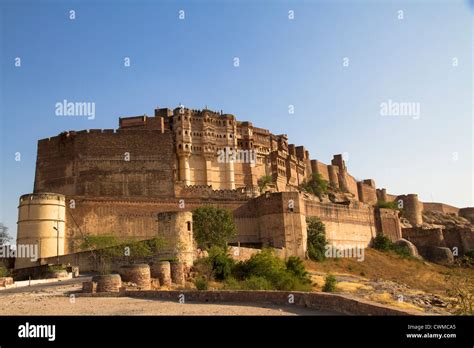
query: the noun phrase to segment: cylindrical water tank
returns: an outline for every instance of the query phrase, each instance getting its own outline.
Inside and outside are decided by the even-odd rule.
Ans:
[[[65,199],[64,195],[52,193],[38,193],[36,194],[27,194],[20,197],[17,236],[17,254],[22,249],[25,253],[28,249],[31,253],[37,250],[37,258],[46,258],[64,254],[65,240],[65,218],[66,214]],[[38,264],[31,260],[33,255],[18,255],[15,264],[15,268],[19,268],[30,267]]]

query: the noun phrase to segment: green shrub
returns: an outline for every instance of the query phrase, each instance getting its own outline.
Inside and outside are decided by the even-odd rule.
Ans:
[[[412,256],[410,251],[408,247],[400,245],[394,244],[392,244],[392,250],[397,254],[402,257],[407,258]]]
[[[159,236],[154,237],[154,238],[147,241],[146,242],[147,245],[149,249],[152,253],[153,255],[164,249],[164,248],[167,244],[166,240],[163,237]]]
[[[270,290],[274,289],[270,281],[263,277],[257,276],[251,276],[251,277],[247,279],[243,282],[242,286],[244,289],[253,290]]]
[[[261,252],[254,255],[246,261],[244,266],[245,272],[246,277],[256,276],[259,277],[263,277],[273,282],[277,280],[279,276],[286,271],[285,261],[275,256],[273,251],[270,249],[263,249]]]
[[[228,240],[236,235],[236,228],[232,214],[229,210],[218,208],[211,206],[203,206],[193,210],[193,223],[194,237],[199,247],[207,250],[214,246],[226,247]]]
[[[234,264],[234,260],[231,258],[226,249],[220,248],[222,247],[212,246],[209,252],[208,261],[212,268],[213,274],[214,279],[219,280],[225,280],[231,275]]]
[[[464,256],[466,256],[470,258],[474,258],[474,249],[472,250],[468,250],[470,251],[465,252]]]
[[[0,266],[0,277],[8,277],[10,273],[6,267]]]
[[[62,271],[67,269],[66,268],[64,265],[50,265],[52,266],[48,266],[48,272],[51,273]]]
[[[299,291],[311,291],[312,286],[311,285],[311,281],[308,279],[300,279],[288,272],[281,274],[281,276],[275,281],[274,285],[274,289],[286,291],[292,291],[290,290]]]
[[[392,243],[389,238],[383,235],[379,234],[374,238],[373,245],[374,248],[380,250],[387,251],[391,249],[392,247]]]
[[[287,262],[277,257],[271,249],[265,249],[259,253],[254,255],[246,261],[238,263],[234,268],[234,276],[243,281],[243,287],[247,288],[250,286],[258,287],[254,284],[260,284],[259,287],[263,289],[269,285],[268,289],[279,290],[296,290],[307,291],[311,289],[311,282],[305,269],[302,260],[296,257],[290,257]],[[261,281],[262,277],[266,282]],[[250,283],[246,284],[248,280]]]
[[[376,249],[384,251],[392,251],[396,253],[398,255],[405,258],[411,257],[411,254],[409,248],[405,246],[399,245],[396,244],[391,242],[391,241],[388,237],[381,235],[377,235],[374,239],[373,243],[373,247]]]
[[[229,277],[225,280],[223,288],[226,290],[240,290],[242,287],[240,282],[233,277]]]
[[[311,260],[318,261],[323,261],[325,258],[325,250],[327,243],[325,235],[325,226],[319,218],[315,217],[308,217],[306,221],[307,223],[307,246],[308,256]]]
[[[335,292],[337,280],[336,281],[336,277],[330,274],[325,277],[325,283],[322,290],[324,292]]]
[[[379,208],[391,209],[396,210],[400,210],[399,206],[397,201],[387,202],[382,200],[378,200],[376,206]]]
[[[242,280],[246,278],[248,275],[248,260],[246,261],[240,261],[235,263],[232,272],[232,277],[233,277],[238,280]]]
[[[194,284],[198,290],[202,291],[203,290],[208,290],[209,285],[208,280],[204,277],[200,276],[202,277],[199,277],[194,280]]]
[[[319,197],[321,199],[322,195],[327,193],[328,191],[328,181],[324,180],[320,174],[316,173],[314,173],[309,181],[305,182],[303,182],[300,186],[300,188]]]
[[[209,252],[209,257],[196,261],[193,267],[193,271],[199,275],[196,279],[195,283],[198,288],[196,281],[201,281],[201,278],[208,279],[215,278],[213,279],[224,281],[224,289],[233,290],[245,289],[256,290],[294,290],[307,291],[311,290],[311,281],[304,267],[303,261],[297,257],[290,257],[286,262],[275,255],[272,249],[264,249],[247,260],[236,263],[230,256],[225,249],[217,247],[212,247]]]
[[[202,258],[197,260],[196,260],[193,265],[193,272],[208,279],[212,279],[213,273],[212,267],[208,259],[209,258]]]
[[[310,279],[308,277],[309,275],[305,268],[302,260],[298,257],[294,256],[290,256],[286,262],[286,266],[287,270],[297,278],[304,282],[305,281]]]
[[[265,176],[260,177],[257,182],[257,184],[259,188],[260,193],[262,193],[269,184],[272,183],[273,179],[273,177],[269,175],[265,175]]]

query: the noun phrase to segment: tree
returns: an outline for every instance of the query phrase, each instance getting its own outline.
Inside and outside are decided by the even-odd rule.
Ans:
[[[92,258],[97,269],[101,274],[106,274],[110,273],[111,263],[111,258],[120,256],[121,254],[117,247],[119,244],[118,240],[116,236],[107,234],[108,235],[89,235],[85,236],[81,243],[79,247],[82,250],[90,250]]]
[[[8,233],[8,227],[6,226],[2,223],[0,223],[0,245],[4,245],[12,239],[10,235]]]
[[[236,235],[237,230],[231,213],[229,210],[208,206],[202,206],[193,211],[194,236],[199,247],[207,250],[214,246],[218,246],[224,248],[229,240]]]
[[[327,243],[325,235],[325,226],[319,218],[315,217],[308,217],[306,221],[307,221],[307,245],[308,257],[312,260],[317,261],[321,261],[325,259],[325,251]]]
[[[132,264],[137,260],[155,255],[166,244],[163,238],[159,236],[152,239],[143,241],[120,239],[110,233],[105,235],[88,235],[83,239],[81,245],[78,247],[82,250],[88,250],[90,251],[95,264],[101,273],[109,273],[113,259],[118,258],[126,258],[129,263]]]
[[[317,173],[313,173],[311,178],[308,182],[303,182],[300,187],[304,190],[317,196],[321,198],[324,193],[325,195],[328,191],[328,181],[324,180],[321,175]]]
[[[273,179],[273,177],[269,175],[265,175],[265,176],[260,177],[257,182],[259,189],[260,193],[262,193],[269,184],[272,183]]]

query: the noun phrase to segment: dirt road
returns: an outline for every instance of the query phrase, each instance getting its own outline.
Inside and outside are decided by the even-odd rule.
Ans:
[[[84,279],[78,278],[50,284],[40,284],[28,287],[7,289],[0,291],[0,315],[233,315],[270,315],[274,316],[289,315],[325,315],[336,314],[316,311],[294,306],[279,306],[267,304],[261,304],[243,303],[239,304],[231,303],[206,304],[200,303],[182,303],[149,299],[140,299],[124,297],[109,298],[71,297],[70,293],[81,289]]]

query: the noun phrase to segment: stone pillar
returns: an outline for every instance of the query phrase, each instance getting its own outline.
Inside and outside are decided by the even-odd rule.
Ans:
[[[139,287],[146,290],[150,289],[150,283],[151,285],[150,276],[150,266],[147,264],[137,264],[135,265],[125,265],[120,267],[119,273],[123,281],[131,282],[136,284]]]
[[[205,161],[206,179],[206,185],[211,186],[212,186],[213,179],[212,178],[212,157],[210,156],[206,156],[204,157]]]
[[[190,185],[191,182],[190,177],[189,155],[180,155],[179,160],[179,166],[180,180],[184,182],[186,186],[187,185]]]
[[[171,278],[172,282],[178,285],[183,286],[185,283],[184,267],[183,263],[179,262],[172,262],[170,263],[171,271]]]
[[[93,276],[92,281],[92,282],[97,284],[96,292],[119,292],[120,289],[122,284],[121,283],[121,279],[120,275],[116,274],[111,274],[107,275],[99,275]]]
[[[157,278],[158,278],[161,286],[167,286],[167,287],[171,286],[171,271],[170,262],[168,261],[162,261],[156,263],[152,265],[151,269],[151,273],[152,277]]]
[[[228,181],[229,189],[235,189],[235,179],[234,168],[234,164],[233,160],[230,160],[227,165],[228,174],[227,179],[228,177]]]

